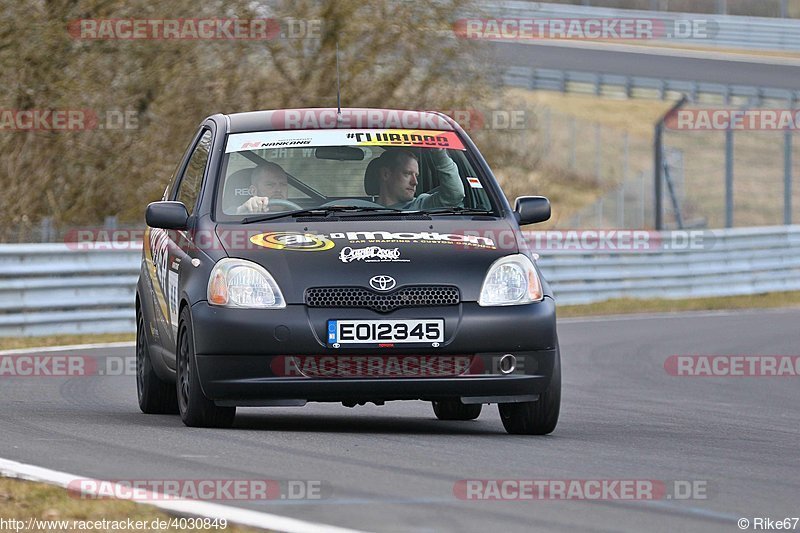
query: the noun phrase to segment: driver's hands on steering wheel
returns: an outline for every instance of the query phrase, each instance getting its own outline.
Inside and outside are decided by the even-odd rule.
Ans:
[[[256,213],[264,213],[269,212],[269,197],[263,196],[253,196],[243,204],[237,208],[237,214]]]

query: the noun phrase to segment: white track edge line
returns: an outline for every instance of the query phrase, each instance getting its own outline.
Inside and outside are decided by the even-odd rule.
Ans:
[[[693,310],[666,312],[618,314],[610,315],[603,315],[580,317],[565,317],[557,319],[558,324],[603,322],[665,319],[696,318],[728,317],[733,316],[759,314],[779,314],[796,312],[800,311],[799,307],[780,307],[776,308],[723,309],[717,310]]]
[[[4,350],[0,350],[0,355],[6,355],[21,354],[35,352],[51,352],[73,350],[82,350],[108,348],[131,347],[135,346],[135,341],[120,341],[118,342],[97,343],[55,346],[35,347]]]
[[[157,507],[164,510],[196,516],[223,519],[242,525],[262,529],[267,529],[290,533],[362,533],[355,530],[306,521],[272,514],[201,501],[177,499],[169,500],[139,501],[132,498],[119,498]],[[42,482],[68,489],[69,484],[77,479],[88,481],[94,483],[100,483],[100,481],[50,469],[0,458],[0,476]],[[114,493],[125,493],[121,490],[116,490],[116,483]],[[155,497],[161,495],[154,492]],[[108,486],[108,481],[102,483]]]

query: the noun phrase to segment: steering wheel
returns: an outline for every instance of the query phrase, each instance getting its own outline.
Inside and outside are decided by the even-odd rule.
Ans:
[[[320,208],[335,206],[358,207],[385,207],[381,204],[356,198],[346,198],[344,199],[333,200],[320,205]]]
[[[277,199],[269,199],[268,207],[271,211],[273,206],[286,208],[288,210],[301,210],[302,208],[294,202],[287,200],[275,198]]]

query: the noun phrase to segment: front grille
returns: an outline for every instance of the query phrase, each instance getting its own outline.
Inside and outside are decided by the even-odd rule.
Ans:
[[[460,301],[460,294],[458,288],[451,286],[428,286],[421,285],[403,287],[389,293],[380,293],[361,287],[335,287],[306,289],[305,298],[306,303],[309,307],[328,308],[366,308],[380,312],[389,312],[400,308],[413,307],[438,306],[457,305]]]

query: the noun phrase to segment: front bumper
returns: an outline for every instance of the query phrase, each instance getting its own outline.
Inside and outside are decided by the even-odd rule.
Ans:
[[[363,309],[322,309],[293,304],[282,310],[248,310],[219,308],[200,301],[191,308],[198,373],[203,390],[207,397],[222,405],[275,405],[311,401],[358,402],[420,399],[431,400],[458,397],[467,403],[531,401],[548,388],[557,355],[555,303],[547,297],[541,302],[529,305],[486,308],[473,303],[444,307],[408,308],[382,314]],[[445,341],[438,349],[397,347],[383,349],[332,349],[324,343],[327,319],[376,319],[443,318],[445,322]],[[401,376],[343,375],[324,377],[282,372],[287,359],[297,360],[292,356],[311,356],[327,360],[383,357],[402,361],[414,356],[429,361],[470,360],[469,370],[449,374],[406,373]],[[518,365],[512,373],[503,374],[497,360],[509,353],[515,356]]]

